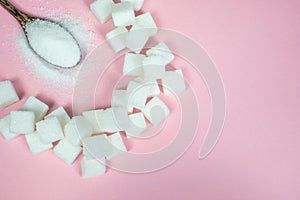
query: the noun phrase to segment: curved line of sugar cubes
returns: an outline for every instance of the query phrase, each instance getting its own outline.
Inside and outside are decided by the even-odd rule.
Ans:
[[[81,116],[70,117],[62,106],[47,115],[49,108],[46,104],[33,96],[29,97],[20,110],[11,112],[0,120],[0,131],[6,140],[11,140],[20,135],[25,135],[27,143],[32,154],[38,154],[53,148],[54,154],[68,164],[72,164],[83,151],[83,157],[81,161],[82,177],[87,178],[99,176],[105,173],[106,169],[105,162],[119,156],[127,151],[120,132],[125,131],[127,138],[136,137],[147,129],[146,118],[152,125],[156,126],[167,118],[170,112],[166,105],[158,96],[161,92],[157,80],[161,80],[164,95],[181,92],[186,88],[182,70],[166,71],[166,65],[173,60],[174,56],[166,44],[162,42],[147,51],[146,55],[139,54],[150,37],[157,33],[157,27],[150,13],[145,13],[135,17],[135,12],[140,10],[144,0],[123,0],[119,3],[115,3],[111,0],[97,0],[89,6],[92,11],[102,24],[112,18],[116,28],[105,35],[115,52],[128,48],[133,52],[125,54],[123,70],[123,75],[136,76],[134,80],[130,81],[126,89],[114,91],[112,97],[112,108],[94,110],[83,112]],[[0,110],[20,100],[12,83],[8,80],[0,82]],[[109,135],[98,133],[114,133]],[[141,111],[133,112],[135,108]],[[54,148],[53,142],[58,142]]]

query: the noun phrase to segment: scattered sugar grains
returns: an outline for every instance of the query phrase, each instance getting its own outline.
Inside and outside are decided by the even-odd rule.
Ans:
[[[20,70],[22,70],[30,76],[38,80],[43,81],[43,83],[47,84],[51,86],[58,86],[61,88],[65,88],[67,89],[74,86],[79,69],[78,67],[66,69],[54,67],[50,64],[46,62],[34,53],[34,51],[30,48],[27,40],[23,32],[18,31],[16,35],[16,47],[19,51],[18,53],[24,63],[24,68]],[[58,12],[52,11],[46,18],[59,23],[69,31],[74,37],[80,46],[82,59],[83,60],[87,53],[93,45],[92,43],[95,35],[90,31],[88,31],[86,23],[83,23],[69,15],[62,15]]]

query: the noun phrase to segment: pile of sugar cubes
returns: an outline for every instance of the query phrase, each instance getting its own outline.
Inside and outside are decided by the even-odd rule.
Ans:
[[[151,13],[147,12],[136,16],[134,11],[140,11],[145,0],[122,0],[118,4],[111,0],[95,0],[90,6],[91,10],[101,23],[105,23],[112,18],[114,24],[116,28],[105,35],[115,53],[127,48],[131,51],[125,55],[123,69],[123,75],[133,77],[133,80],[129,82],[126,89],[114,90],[112,98],[112,109],[108,111],[115,113],[116,118],[115,120],[119,123],[119,127],[117,126],[111,130],[106,129],[101,131],[121,131],[117,128],[120,128],[125,131],[127,138],[133,137],[142,133],[147,127],[145,119],[153,125],[156,126],[162,122],[169,114],[169,109],[162,100],[158,97],[161,94],[160,81],[162,86],[162,92],[165,94],[179,93],[185,90],[185,83],[182,70],[168,70],[167,65],[173,61],[174,56],[168,46],[162,42],[148,50],[143,55],[141,53],[150,37],[155,35],[159,31]],[[85,113],[82,115],[97,116],[101,111],[91,111],[94,113]]]
[[[14,110],[0,120],[0,131],[6,140],[11,140],[20,135],[25,135],[28,146],[32,154],[38,154],[51,149],[56,156],[68,164],[72,164],[82,152],[81,169],[83,178],[89,178],[99,176],[106,172],[106,161],[111,160],[127,152],[124,140],[140,135],[150,126],[156,126],[163,122],[171,112],[163,100],[158,97],[161,93],[168,95],[184,91],[186,87],[182,70],[171,70],[166,66],[175,59],[173,54],[166,44],[162,42],[148,50],[143,54],[139,54],[149,38],[157,32],[157,27],[150,13],[135,16],[135,12],[141,9],[144,0],[123,0],[119,3],[115,3],[111,0],[96,0],[91,6],[91,10],[102,24],[112,18],[117,28],[106,35],[113,49],[117,52],[127,47],[132,51],[124,56],[123,75],[133,77],[125,89],[113,90],[111,107],[109,108],[86,111],[79,116],[70,117],[62,106],[48,114],[49,106],[31,95],[19,110]],[[7,80],[0,82],[0,110],[13,104],[20,100],[12,83]]]
[[[136,16],[134,11],[140,11],[142,7],[144,0],[123,0],[119,3],[114,3],[113,0],[97,0],[90,5],[91,10],[101,23],[105,23],[112,18],[113,22],[116,27],[115,29],[106,34],[106,38],[109,42],[114,50],[118,52],[128,47],[132,52],[138,53],[142,50],[149,38],[157,33],[157,27],[155,22],[152,16],[149,12]]]
[[[92,110],[84,112],[79,116],[70,117],[62,106],[49,113],[48,114],[49,107],[40,100],[33,96],[30,96],[19,110],[13,110],[6,116],[0,119],[0,131],[6,140],[11,140],[21,135],[24,135],[31,153],[35,155],[51,149],[56,156],[68,164],[72,164],[81,153],[83,153],[83,157],[81,161],[82,177],[87,178],[95,177],[104,174],[106,170],[105,162],[123,154],[127,152],[121,132],[125,132],[127,138],[135,137],[145,131],[148,125],[146,119],[155,126],[162,122],[169,114],[169,109],[162,100],[157,97],[160,93],[160,88],[155,80],[145,81],[139,77],[129,83],[127,89],[114,91],[112,99],[112,107],[104,109]],[[11,81],[7,80],[0,82],[0,109],[5,108],[20,100]],[[175,72],[180,77],[182,77],[181,73]],[[167,94],[171,91],[165,90]]]
[[[29,148],[33,155],[38,154],[53,148],[53,153],[59,158],[68,164],[72,164],[83,150],[84,156],[81,161],[82,173],[82,177],[86,178],[98,176],[104,174],[106,170],[105,160],[114,158],[119,155],[127,151],[120,133],[116,132],[108,137],[102,132],[94,131],[94,126],[97,122],[83,116],[75,116],[71,119],[63,107],[59,107],[50,113],[48,113],[49,107],[44,103],[35,97],[30,96],[19,110],[13,110],[6,116],[0,119],[0,131],[6,140],[11,140],[21,135],[24,135]],[[11,81],[7,80],[0,82],[0,109],[5,108],[20,100]],[[112,117],[106,114],[101,115],[106,124],[113,122]]]

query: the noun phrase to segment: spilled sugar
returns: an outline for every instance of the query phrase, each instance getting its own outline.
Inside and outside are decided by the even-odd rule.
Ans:
[[[81,55],[81,51],[76,41],[72,35],[66,29],[60,25],[50,21],[42,20],[38,19],[26,24],[25,29],[26,34],[30,45],[35,52],[44,59],[51,64],[61,67],[66,68],[74,67],[79,63]]]
[[[15,35],[16,35],[16,48],[18,51],[18,55],[23,63],[24,63],[22,71],[29,74],[32,77],[42,82],[51,86],[57,86],[60,88],[65,88],[67,89],[74,86],[76,81],[77,75],[80,67],[66,69],[54,67],[39,57],[34,52],[29,46],[28,42],[23,32],[17,31]],[[75,19],[71,16],[63,15],[56,16],[51,13],[47,18],[53,21],[58,22],[70,32],[74,37],[78,43],[80,47],[82,56],[82,60],[86,57],[87,53],[92,46],[93,48],[93,43],[94,36],[93,32],[87,30],[86,26],[82,23]]]

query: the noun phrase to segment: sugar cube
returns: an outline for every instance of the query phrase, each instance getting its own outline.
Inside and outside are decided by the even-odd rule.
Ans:
[[[106,38],[111,46],[115,52],[118,52],[126,48],[126,41],[128,33],[128,29],[127,31],[126,27],[118,27],[116,28],[110,32],[106,34]]]
[[[127,107],[112,107],[113,114],[113,118],[114,122],[120,130],[125,130],[130,127],[131,123],[131,122],[128,115]]]
[[[34,112],[28,111],[11,111],[10,116],[10,131],[15,133],[22,134],[30,134],[34,132],[34,128],[35,118]]]
[[[136,81],[132,81],[130,82],[129,82],[127,90],[128,102],[128,109],[135,108],[139,109],[143,109],[146,103],[148,97],[147,96],[145,90],[140,83],[134,82]]]
[[[126,136],[128,138],[136,137],[137,136],[144,132],[146,128],[142,128],[132,125],[131,127],[125,130]]]
[[[19,99],[19,98],[11,81],[8,80],[0,82],[0,109],[4,108],[20,100]]]
[[[56,117],[52,117],[43,120],[37,123],[36,124],[37,132],[39,133],[41,141],[45,144],[55,142],[64,138],[63,130],[62,129],[59,121]]]
[[[105,135],[96,135],[98,136],[93,136],[85,138],[84,137],[82,141],[83,147],[91,156],[89,157],[93,157],[95,159],[100,159],[104,157],[109,155],[112,151],[112,146],[107,136]]]
[[[162,79],[161,78],[162,82],[163,90],[165,94],[178,93],[184,91],[186,87],[182,72],[181,70],[177,70],[175,71],[167,71],[164,75]]]
[[[120,134],[121,133],[115,133],[115,134],[108,136],[108,140],[111,142],[112,148],[112,149],[109,155],[106,156],[107,160],[111,160],[111,159],[115,158],[120,155],[127,152],[126,146],[125,145]]]
[[[137,82],[137,81],[134,80],[129,82],[127,90],[128,102],[128,106],[129,108],[133,107],[139,109],[143,109],[145,106],[146,102],[149,97],[152,97],[160,94],[160,90],[158,85],[156,81]]]
[[[164,60],[164,64],[166,65],[170,63],[174,58],[174,56],[171,51],[165,43],[162,42],[160,43],[147,51],[146,54],[149,56],[162,56]]]
[[[103,131],[102,130],[99,123],[98,118],[98,116],[105,110],[101,109],[98,109],[100,110],[94,110],[83,112],[83,117],[87,119],[91,125],[93,129],[94,134],[95,133],[99,133]]]
[[[97,120],[99,124],[102,133],[103,132],[107,132],[112,133],[120,131],[123,131],[121,127],[120,128],[116,120],[115,115],[113,108],[109,108],[105,110],[97,116]]]
[[[123,27],[128,26],[134,24],[135,20],[135,16],[133,6],[130,2],[122,1],[124,2],[118,3],[113,5],[112,10],[112,16],[114,23],[115,26],[119,27]]]
[[[129,138],[140,135],[147,127],[145,119],[143,113],[139,112],[141,113],[136,113],[129,115],[130,121],[131,119],[132,124],[130,128],[125,130],[126,134],[126,137]]]
[[[99,176],[105,174],[106,170],[105,162],[105,158],[103,158],[96,160],[89,160],[84,157],[83,158],[81,161],[81,165],[82,175],[83,178],[91,178]]]
[[[76,145],[80,145],[83,138],[91,136],[93,132],[93,130],[92,126],[87,119],[81,116],[74,116],[71,121],[65,126],[64,131],[66,137],[71,144]]]
[[[112,96],[112,107],[124,107],[128,109],[127,111],[130,113],[131,113],[133,112],[133,108],[128,107],[128,103],[127,90],[114,90]]]
[[[45,119],[53,117],[56,117],[59,121],[61,125],[62,128],[64,128],[67,123],[71,120],[69,116],[63,107],[58,107],[57,109],[53,111],[49,114],[46,117],[45,115]]]
[[[162,78],[165,73],[165,68],[164,59],[160,56],[150,56],[152,57],[148,57],[143,60],[143,79],[146,80],[156,80]]]
[[[97,159],[89,152],[90,151],[85,148],[81,148],[83,149],[83,155],[86,159],[91,160]]]
[[[150,100],[142,111],[148,120],[155,126],[156,126],[161,122],[168,116],[170,111],[169,110],[165,103],[160,99],[158,97],[154,97],[154,98]]]
[[[9,141],[13,139],[19,135],[16,133],[11,132],[10,129],[10,115],[8,115],[6,116],[1,119],[0,120],[0,131],[6,140]]]
[[[144,0],[123,0],[121,1],[126,1],[131,2],[133,6],[135,11],[137,11],[141,10],[142,6],[144,2]]]
[[[156,56],[151,56],[147,57],[142,60],[142,64],[143,66],[147,66],[150,65],[148,66],[156,65],[165,66],[163,57],[161,56],[160,56],[154,55]]]
[[[68,164],[72,164],[74,162],[81,152],[82,148],[79,146],[71,144],[66,138],[61,140],[60,140],[58,144],[55,146],[53,151],[56,156],[57,154],[57,156]]]
[[[135,18],[135,22],[132,27],[130,31],[137,30],[145,30],[148,34],[149,38],[150,37],[156,34],[158,29],[157,30],[157,26],[151,14],[152,13],[147,12],[147,13],[142,14],[138,16]]]
[[[142,61],[143,61],[145,57],[146,56],[141,54],[127,53],[125,56],[124,64],[123,69],[123,74],[125,75],[138,76],[142,76],[143,74],[142,65]]]
[[[47,105],[35,97],[31,96],[30,96],[22,107],[21,110],[26,111],[30,111],[34,112],[35,116],[35,122],[40,121],[46,114],[49,109],[48,105]]]
[[[111,0],[95,0],[91,5],[90,3],[90,8],[93,13],[98,19],[101,23],[104,23],[108,21],[111,17],[112,9],[113,4],[114,6],[114,2]]]
[[[128,33],[125,39],[125,41],[126,47],[127,47],[132,51],[136,53],[140,53],[145,46],[149,38],[149,29],[142,28],[140,29],[131,29]]]
[[[132,81],[139,83],[142,86],[140,87],[144,87],[147,95],[147,97],[151,97],[156,96],[160,94],[160,89],[156,80],[146,80],[142,77],[138,77]]]
[[[112,94],[112,106],[121,106],[126,107],[127,105],[127,91],[125,90],[114,90]]]
[[[144,116],[142,112],[138,112],[140,113],[136,113],[129,115],[129,117],[132,123],[136,126],[140,128],[144,128],[143,129],[147,127],[147,126]]]
[[[41,153],[50,149],[53,147],[52,143],[45,144],[41,142],[39,134],[37,132],[33,132],[35,133],[25,135],[26,140],[30,150],[32,154],[36,155],[37,154]]]

